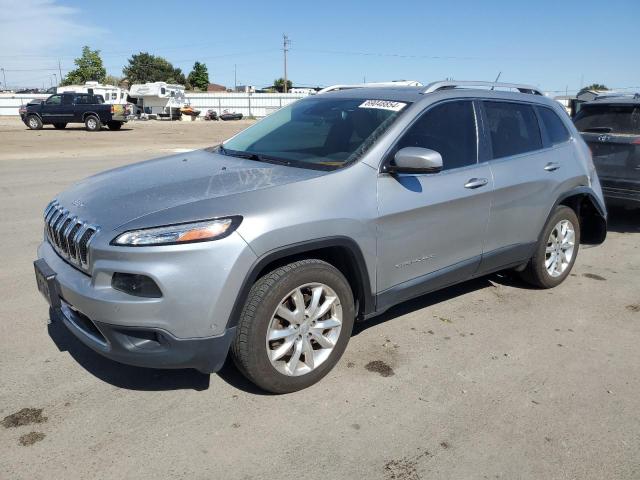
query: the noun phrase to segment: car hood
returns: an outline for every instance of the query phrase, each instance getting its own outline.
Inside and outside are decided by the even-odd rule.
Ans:
[[[199,201],[232,196],[313,178],[329,172],[277,165],[222,155],[209,150],[201,150],[143,162],[107,171],[82,180],[57,196],[57,201],[65,208],[82,220],[104,228],[113,229],[149,214]],[[236,215],[243,212],[228,212]]]

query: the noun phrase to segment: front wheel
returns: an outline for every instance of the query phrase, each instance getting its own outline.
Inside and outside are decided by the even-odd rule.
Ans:
[[[35,115],[29,115],[26,120],[26,122],[25,122],[29,129],[34,130],[38,130],[42,129],[43,125],[42,121],[39,116]]]
[[[553,213],[548,220],[543,231],[535,252],[525,269],[521,274],[522,278],[533,285],[542,288],[552,288],[562,283],[569,274],[575,262],[578,253],[580,241],[580,223],[575,213],[571,208],[560,205]]]
[[[311,386],[325,376],[335,365],[342,355],[350,338],[355,317],[353,295],[348,282],[339,270],[322,260],[310,259],[294,262],[276,269],[263,276],[253,285],[242,312],[232,350],[233,359],[240,370],[248,379],[263,389],[275,393],[288,393]]]
[[[88,115],[85,119],[85,126],[87,131],[95,132],[100,130],[102,126],[100,121],[98,117],[94,115]]]

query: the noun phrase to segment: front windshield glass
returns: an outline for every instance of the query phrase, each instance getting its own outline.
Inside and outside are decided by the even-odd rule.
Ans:
[[[223,144],[220,152],[230,155],[246,156],[257,160],[270,161],[308,168],[333,169],[339,168],[356,160],[365,153],[382,133],[385,132],[409,103],[403,102],[380,100],[352,99],[335,99],[319,96],[301,100],[279,110]]]

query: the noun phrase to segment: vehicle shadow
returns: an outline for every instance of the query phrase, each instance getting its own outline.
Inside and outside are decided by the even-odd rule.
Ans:
[[[159,391],[189,389],[199,391],[208,390],[210,382],[210,375],[204,374],[192,369],[152,369],[121,364],[101,356],[82,343],[66,328],[62,322],[57,320],[54,313],[50,312],[51,322],[48,326],[48,333],[61,352],[66,352],[87,371],[97,378],[114,386],[131,390],[148,391]]]
[[[626,209],[622,207],[614,206],[610,206],[608,209],[608,231],[620,233],[640,233],[640,208],[634,209]]]
[[[393,307],[381,314],[368,320],[357,322],[354,326],[352,336],[356,336],[368,329],[399,317],[422,309],[427,308],[463,295],[486,288],[493,287],[491,280],[496,280],[497,276],[496,274],[488,276],[482,277],[471,280],[409,300]],[[521,286],[518,282],[517,287]]]

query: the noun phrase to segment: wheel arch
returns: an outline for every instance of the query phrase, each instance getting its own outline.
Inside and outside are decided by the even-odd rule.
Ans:
[[[604,242],[607,234],[607,214],[605,206],[601,203],[593,191],[589,187],[581,186],[566,192],[558,198],[551,212],[559,205],[564,205],[574,210],[580,222],[581,236],[581,243],[590,244],[600,244]]]
[[[330,237],[297,243],[269,251],[256,260],[244,280],[235,301],[227,325],[227,329],[236,326],[252,285],[262,276],[277,267],[306,258],[315,258],[323,260],[337,268],[345,276],[353,291],[357,317],[362,317],[374,311],[375,307],[374,297],[369,279],[368,270],[361,249],[353,239],[346,237]]]
[[[84,113],[83,112],[82,120],[85,121],[88,116],[92,115],[96,117],[100,120],[100,117],[98,113],[93,111],[89,111]]]

